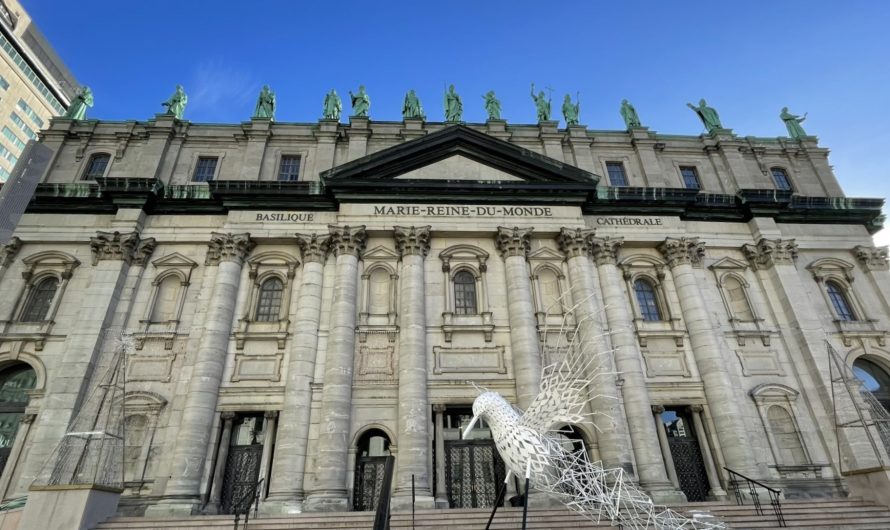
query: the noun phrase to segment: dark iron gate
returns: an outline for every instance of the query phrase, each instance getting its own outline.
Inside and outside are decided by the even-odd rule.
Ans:
[[[459,441],[446,441],[446,449],[445,476],[450,508],[492,508],[497,498],[497,493],[506,476],[505,466],[491,440],[463,440]]]
[[[669,437],[669,445],[681,489],[686,496],[688,501],[695,502],[707,500],[709,484],[698,440],[691,437]]]
[[[254,444],[250,445],[230,446],[224,474],[221,501],[221,512],[225,514],[233,513],[233,503],[240,501],[250,491],[255,487],[259,476],[261,457],[263,449],[263,444]]]
[[[355,471],[353,506],[353,511],[374,511],[377,507],[384,481],[387,456],[378,456],[374,457],[359,457],[356,462]]]

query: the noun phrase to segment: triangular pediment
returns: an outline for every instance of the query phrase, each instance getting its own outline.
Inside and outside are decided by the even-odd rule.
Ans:
[[[377,246],[362,252],[362,260],[387,261],[396,261],[399,259],[399,255],[394,251],[383,246]]]
[[[154,266],[159,268],[163,267],[182,268],[193,268],[199,266],[196,262],[177,252],[173,252],[151,262]]]
[[[528,260],[545,260],[549,261],[554,260],[560,261],[564,259],[564,254],[548,247],[542,247],[528,254]]]
[[[719,260],[708,267],[709,269],[714,270],[744,270],[748,268],[748,264],[742,261],[732,258],[728,257],[724,257]]]
[[[483,182],[522,181],[521,178],[488,165],[480,163],[463,155],[455,155],[394,177],[397,180],[438,180]]]

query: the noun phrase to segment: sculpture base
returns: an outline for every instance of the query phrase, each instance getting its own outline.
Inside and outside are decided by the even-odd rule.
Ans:
[[[91,485],[67,485],[63,486],[32,486],[29,491],[28,499],[20,523],[20,529],[61,530],[89,530],[106,519],[115,516],[122,489]]]

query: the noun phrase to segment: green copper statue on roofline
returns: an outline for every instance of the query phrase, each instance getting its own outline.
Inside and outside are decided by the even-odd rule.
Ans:
[[[723,127],[717,112],[713,107],[707,106],[706,100],[702,98],[697,107],[690,103],[686,105],[697,114],[703,123],[708,132],[710,133],[717,129],[722,129]]]
[[[354,94],[349,90],[353,112],[352,115],[356,117],[369,117],[370,99],[367,93],[366,93],[364,85],[360,85],[358,93]]]
[[[551,114],[551,99],[547,99],[543,90],[537,95],[535,95],[534,82],[531,85],[531,96],[535,103],[538,122],[549,121]]]
[[[188,97],[184,91],[182,85],[177,85],[175,92],[168,100],[162,103],[162,106],[167,107],[165,115],[173,116],[177,119],[182,119],[185,107],[188,101]]]
[[[501,107],[500,102],[497,98],[494,91],[490,89],[486,94],[482,96],[485,101],[484,106],[488,116],[488,120],[501,120]]]
[[[323,104],[323,118],[326,120],[334,120],[339,121],[342,109],[342,102],[335,89],[331,89],[325,96]]]
[[[253,116],[253,118],[266,118],[274,120],[276,101],[275,95],[268,85],[264,85],[258,97]]]
[[[621,104],[620,113],[624,121],[627,129],[642,127],[640,119],[634,106],[629,103],[627,99],[623,99]]]
[[[460,122],[462,119],[462,113],[463,109],[461,97],[456,92],[453,83],[449,88],[445,95],[444,103],[445,111],[445,118],[446,122]]]
[[[575,125],[579,125],[580,107],[580,96],[576,94],[576,102],[572,103],[570,95],[566,93],[562,107],[562,112],[567,126]]]
[[[78,92],[64,115],[64,118],[75,120],[82,120],[86,119],[86,109],[93,106],[94,102],[93,96],[90,88],[84,85]]]
[[[403,119],[425,119],[426,117],[423,110],[422,105],[414,90],[412,89],[408,91],[405,97],[402,111]]]
[[[790,137],[796,139],[802,138],[808,136],[800,124],[807,118],[807,112],[802,116],[793,115],[788,111],[788,107],[783,107],[780,116],[786,126]]]

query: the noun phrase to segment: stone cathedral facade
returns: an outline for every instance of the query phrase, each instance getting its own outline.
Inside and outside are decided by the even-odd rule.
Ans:
[[[882,407],[890,406],[890,279],[886,249],[874,248],[870,234],[880,227],[882,200],[846,198],[817,139],[740,137],[723,128],[701,136],[661,135],[641,126],[624,131],[592,131],[583,126],[431,123],[419,120],[279,123],[258,119],[240,124],[195,124],[160,115],[145,122],[52,121],[39,140],[54,153],[15,235],[0,251],[0,492],[6,500],[27,494],[109,357],[115,334],[127,330],[136,344],[126,364],[123,514],[224,513],[261,478],[263,512],[374,509],[385,455],[396,455],[393,504],[409,507],[413,480],[419,507],[490,507],[505,472],[484,425],[462,440],[478,386],[497,391],[522,409],[536,396],[542,366],[554,361],[552,345],[578,321],[594,327],[597,351],[608,351],[615,374],[592,384],[598,424],[562,426],[566,445],[628,472],[659,502],[697,501],[728,496],[729,469],[781,489],[788,498],[854,494],[890,497]],[[868,396],[846,382],[853,373],[866,383]]]

